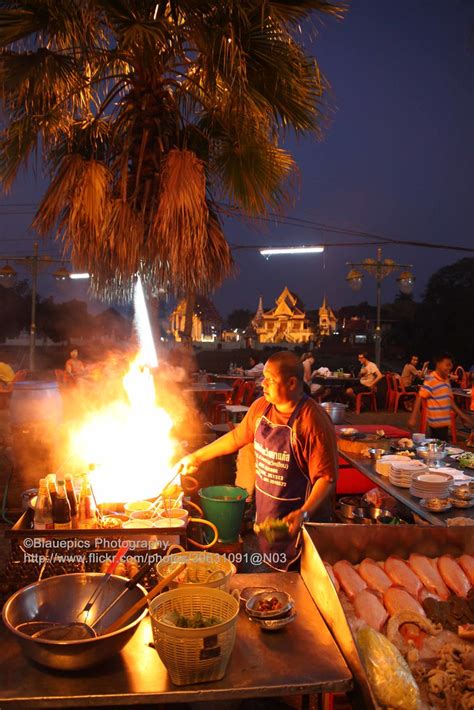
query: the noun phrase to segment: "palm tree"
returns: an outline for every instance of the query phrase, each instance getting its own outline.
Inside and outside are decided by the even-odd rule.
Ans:
[[[91,272],[96,292],[114,298],[127,295],[136,272],[149,284],[164,286],[179,294],[205,293],[219,285],[232,269],[232,256],[221,226],[221,205],[226,202],[244,214],[257,215],[282,206],[289,198],[296,167],[291,155],[279,146],[282,136],[290,129],[302,133],[321,131],[326,81],[297,36],[301,22],[324,14],[342,18],[344,6],[324,0],[84,0],[0,0],[0,95],[5,118],[0,140],[0,180],[7,191],[21,169],[40,153],[50,180],[32,225],[43,235],[54,233],[77,268]]]

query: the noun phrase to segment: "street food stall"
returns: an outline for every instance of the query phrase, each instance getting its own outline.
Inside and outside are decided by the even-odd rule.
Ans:
[[[72,453],[101,464],[88,470],[98,504],[91,515],[93,493],[87,477],[80,473],[81,502],[75,525],[72,519],[74,492],[71,488],[70,516],[48,522],[39,505],[31,506],[7,534],[12,546],[5,584],[9,586],[0,633],[0,664],[7,671],[0,686],[0,706],[17,708],[139,705],[349,692],[355,707],[374,708],[382,704],[403,708],[399,697],[426,697],[436,709],[450,691],[443,663],[452,652],[466,686],[453,681],[459,707],[468,710],[471,675],[464,658],[472,648],[474,542],[468,528],[369,525],[365,526],[308,524],[303,530],[302,571],[238,574],[232,559],[232,546],[239,533],[246,491],[212,491],[211,506],[204,514],[170,476],[170,464],[178,452],[170,416],[156,407],[147,372],[138,367],[131,371],[129,404],[111,412],[96,412],[76,433]],[[226,556],[211,553],[218,534],[210,511],[217,507],[222,519],[236,526],[220,540],[229,544]],[[40,493],[63,497],[63,480],[40,483]],[[380,685],[380,675],[401,678],[396,685],[397,698]],[[340,453],[363,470],[357,458],[363,454],[347,445]],[[427,665],[421,651],[435,648],[442,654]],[[442,679],[444,690],[432,686],[430,671]],[[226,505],[240,510],[239,516],[221,512]],[[442,580],[433,590],[433,578]],[[203,525],[211,533],[199,534]]]

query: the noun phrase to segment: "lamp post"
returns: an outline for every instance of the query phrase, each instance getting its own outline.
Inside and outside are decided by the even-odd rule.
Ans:
[[[0,255],[0,260],[4,260],[8,263],[0,269],[0,279],[6,279],[12,282],[18,274],[14,268],[9,265],[10,261],[16,264],[22,265],[31,271],[31,305],[30,326],[29,349],[29,370],[35,370],[36,323],[36,310],[37,280],[40,267],[44,265],[60,264],[60,268],[52,274],[55,279],[60,280],[68,279],[72,277],[77,278],[89,278],[89,274],[71,274],[65,267],[65,259],[55,259],[47,255],[39,255],[39,247],[38,242],[34,242],[33,249],[33,254],[28,256],[22,256]]]
[[[381,289],[382,281],[396,270],[401,272],[397,279],[401,292],[408,295],[412,291],[415,279],[411,271],[412,265],[406,264],[399,264],[390,259],[386,259],[382,260],[382,249],[378,247],[376,260],[372,259],[366,259],[361,263],[347,263],[351,268],[346,278],[353,291],[359,291],[362,286],[364,275],[359,269],[363,270],[376,279],[376,318],[375,341],[375,358],[377,367],[381,367]]]

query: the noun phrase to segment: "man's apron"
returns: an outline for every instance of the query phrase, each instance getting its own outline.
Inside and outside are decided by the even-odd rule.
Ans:
[[[298,464],[292,445],[292,428],[307,397],[304,394],[285,426],[274,424],[267,419],[271,404],[266,408],[256,428],[254,440],[256,477],[255,491],[256,509],[256,523],[261,524],[268,518],[283,518],[293,511],[301,507],[311,491],[311,482],[307,471],[303,471]],[[290,541],[269,543],[263,536],[259,536],[260,549],[264,557],[263,562],[277,569],[286,571],[301,553],[300,534]]]

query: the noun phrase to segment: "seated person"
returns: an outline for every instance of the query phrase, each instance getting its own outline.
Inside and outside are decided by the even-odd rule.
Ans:
[[[417,355],[412,355],[409,361],[403,368],[401,376],[401,380],[407,391],[416,391],[417,387],[417,380],[423,380],[427,370],[429,362],[427,361],[423,364],[423,368],[419,371],[418,367],[419,359]]]
[[[86,369],[82,361],[78,357],[78,349],[74,349],[70,351],[70,358],[66,361],[65,366],[65,372],[74,380],[79,379],[85,375]]]
[[[262,362],[259,354],[254,354],[249,357],[249,363],[250,367],[249,369],[239,368],[235,368],[235,373],[244,375],[248,377],[251,377],[257,380],[261,380],[263,376],[264,363]]]
[[[356,395],[362,392],[368,392],[373,391],[377,383],[381,380],[383,376],[375,363],[368,360],[366,352],[358,355],[358,359],[361,365],[359,376],[360,383],[353,385],[345,391],[350,400],[355,401]]]
[[[315,362],[315,358],[311,352],[305,352],[301,357],[301,361],[303,365],[304,375],[304,382],[310,386],[312,381],[313,367]]]
[[[14,377],[14,372],[10,365],[4,362],[0,362],[0,389],[9,389],[13,383]]]

